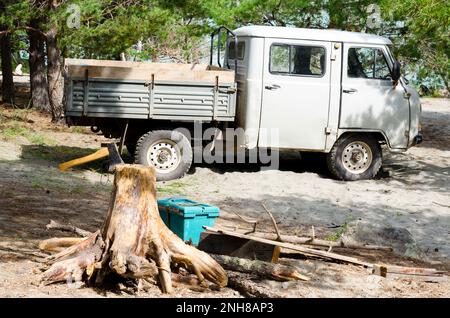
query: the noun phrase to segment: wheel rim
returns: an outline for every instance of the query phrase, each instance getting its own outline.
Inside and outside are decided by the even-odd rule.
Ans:
[[[373,157],[371,149],[367,144],[361,141],[356,141],[347,145],[344,149],[341,157],[342,163],[345,169],[349,172],[353,174],[360,174],[366,171],[370,166],[372,162]]]
[[[181,153],[179,148],[174,141],[168,139],[166,140],[160,140],[154,143],[149,147],[147,155],[148,162],[155,168],[158,173],[169,173],[177,168],[181,160]]]

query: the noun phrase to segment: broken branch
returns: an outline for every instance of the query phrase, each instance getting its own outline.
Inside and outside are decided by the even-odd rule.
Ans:
[[[275,219],[270,211],[266,206],[264,202],[261,203],[262,206],[269,216],[275,229],[275,231],[277,236],[276,240],[278,241],[282,241],[280,233]]]

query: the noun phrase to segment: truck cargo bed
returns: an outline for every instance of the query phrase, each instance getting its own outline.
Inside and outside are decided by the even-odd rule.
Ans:
[[[66,59],[65,64],[66,73],[65,112],[67,117],[90,117],[175,120],[230,121],[234,120],[236,100],[236,84],[234,78],[234,71],[198,64],[169,64],[134,62],[88,60]]]

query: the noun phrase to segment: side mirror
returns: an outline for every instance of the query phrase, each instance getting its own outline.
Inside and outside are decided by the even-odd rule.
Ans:
[[[400,70],[401,68],[401,64],[397,61],[395,61],[393,65],[392,72],[391,76],[394,83],[397,83],[400,78],[401,74]]]

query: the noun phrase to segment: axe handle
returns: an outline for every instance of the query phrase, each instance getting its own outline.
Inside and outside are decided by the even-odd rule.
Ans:
[[[83,164],[92,161],[105,157],[109,155],[108,148],[106,147],[102,147],[94,153],[91,154],[83,157],[71,160],[67,162],[62,163],[58,166],[60,171],[64,171],[71,167]]]

